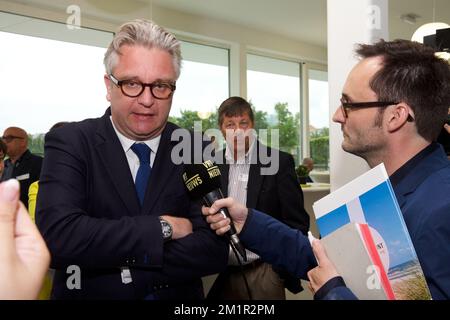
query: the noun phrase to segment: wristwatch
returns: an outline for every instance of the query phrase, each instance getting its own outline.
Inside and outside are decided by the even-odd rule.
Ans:
[[[161,227],[164,241],[168,241],[172,239],[173,231],[172,227],[169,222],[164,219],[160,217],[159,220],[160,218]]]

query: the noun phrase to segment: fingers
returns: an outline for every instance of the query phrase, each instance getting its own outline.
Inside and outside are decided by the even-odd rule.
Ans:
[[[49,266],[50,260],[50,254],[44,240],[35,224],[31,219],[28,212],[22,202],[19,202],[19,208],[17,214],[15,232],[16,250],[22,262],[27,264],[34,269],[37,274],[41,273],[43,277]]]
[[[210,223],[211,229],[216,230],[222,229],[225,228],[229,229],[230,223],[230,219],[226,218],[226,219],[222,217],[221,219],[216,222],[212,223]]]
[[[201,210],[203,215],[206,216],[210,215],[209,214],[209,209],[211,208],[203,206],[202,206]]]
[[[18,207],[19,189],[19,185],[18,181],[14,179],[9,180],[0,184],[0,242],[4,249],[0,250],[0,259],[7,258],[14,250],[14,240],[16,213]]]
[[[313,288],[313,287],[309,281],[308,283],[308,287],[311,293],[314,294],[315,294],[315,292]],[[309,277],[309,272],[308,275]]]
[[[321,265],[329,260],[327,255],[325,249],[322,244],[319,240],[315,239],[314,241],[313,239],[312,246],[313,252],[317,260],[318,265]]]
[[[210,224],[214,224],[226,219],[222,214],[214,214],[206,217],[207,222]]]
[[[215,201],[209,209],[208,212],[210,214],[215,214],[219,209],[227,207],[228,208],[232,206],[233,204],[233,199],[230,197],[222,199],[220,199]]]
[[[209,213],[209,208],[203,206],[202,210],[206,216],[206,221],[210,224],[210,228],[215,231],[218,235],[222,235],[226,233],[230,228],[231,220],[228,218],[223,218],[225,217],[221,214],[213,214]]]
[[[228,207],[229,208],[234,205],[234,200],[230,197],[228,198],[220,199],[214,202],[211,207],[202,207],[202,214],[206,216],[206,219],[209,224],[211,229],[216,231],[216,234],[222,235],[229,231],[231,227],[230,228],[231,220],[228,218],[226,218],[221,214],[216,213],[222,208]]]
[[[42,237],[35,224],[32,220],[27,210],[23,204],[19,201],[16,219],[15,234],[16,237],[26,236],[30,236],[39,241],[43,241]]]

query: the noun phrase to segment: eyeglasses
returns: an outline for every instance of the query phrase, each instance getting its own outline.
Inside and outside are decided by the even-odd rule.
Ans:
[[[172,95],[176,88],[175,83],[159,82],[150,83],[146,84],[139,81],[130,79],[128,80],[119,80],[115,78],[111,73],[109,77],[114,84],[119,87],[124,95],[133,98],[137,97],[142,94],[145,89],[145,87],[149,87],[152,94],[154,98],[158,99],[163,100],[169,99]]]
[[[347,117],[348,119],[348,110],[346,109],[361,109],[366,108],[383,107],[387,107],[389,106],[398,104],[400,102],[384,101],[360,102],[346,102],[343,97],[340,100],[341,104],[340,107],[346,119]],[[408,116],[407,121],[409,122],[413,122],[414,118],[409,113]]]
[[[340,106],[345,117],[346,119],[348,116],[348,109],[360,109],[364,108],[383,107],[387,107],[391,105],[395,105],[399,103],[398,102],[394,102],[386,101],[388,102],[382,101],[362,102],[348,102],[343,99],[345,98],[341,98],[340,100],[341,104]]]
[[[22,137],[10,135],[7,136],[2,136],[1,138],[4,142],[9,143],[13,140],[16,139],[25,139]]]

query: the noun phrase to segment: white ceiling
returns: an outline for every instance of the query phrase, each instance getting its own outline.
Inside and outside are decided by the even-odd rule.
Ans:
[[[325,47],[327,39],[326,14],[327,0],[107,0],[84,0],[84,3],[97,9],[100,17],[105,18],[123,14],[151,6],[157,6],[204,17],[207,17],[275,34],[279,34],[296,40]],[[389,26],[391,39],[398,38],[410,39],[414,31],[422,24],[433,21],[433,7],[435,7],[435,21],[450,23],[450,0],[389,0]],[[29,5],[64,8],[68,3],[76,3],[82,1],[66,0],[9,0]],[[420,16],[415,25],[408,24],[400,20],[400,15],[414,13]],[[345,0],[333,0],[337,1],[347,1]]]
[[[205,16],[289,37],[304,42],[326,47],[327,35],[326,18],[327,0],[322,0],[141,0],[147,2],[151,1],[159,6],[201,16]],[[389,22],[391,39],[398,38],[410,39],[415,30],[421,25],[433,21],[433,0],[389,0]],[[441,21],[450,24],[450,0],[435,0],[436,21]],[[414,26],[401,21],[400,15],[414,13],[420,16]]]

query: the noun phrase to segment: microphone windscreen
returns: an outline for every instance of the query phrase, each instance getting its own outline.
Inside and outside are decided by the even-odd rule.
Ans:
[[[221,175],[220,171],[218,167],[215,163],[210,160],[208,160],[200,164],[185,164],[184,167],[183,180],[188,191],[190,195],[193,199],[199,199],[203,197],[210,192],[221,188]]]

